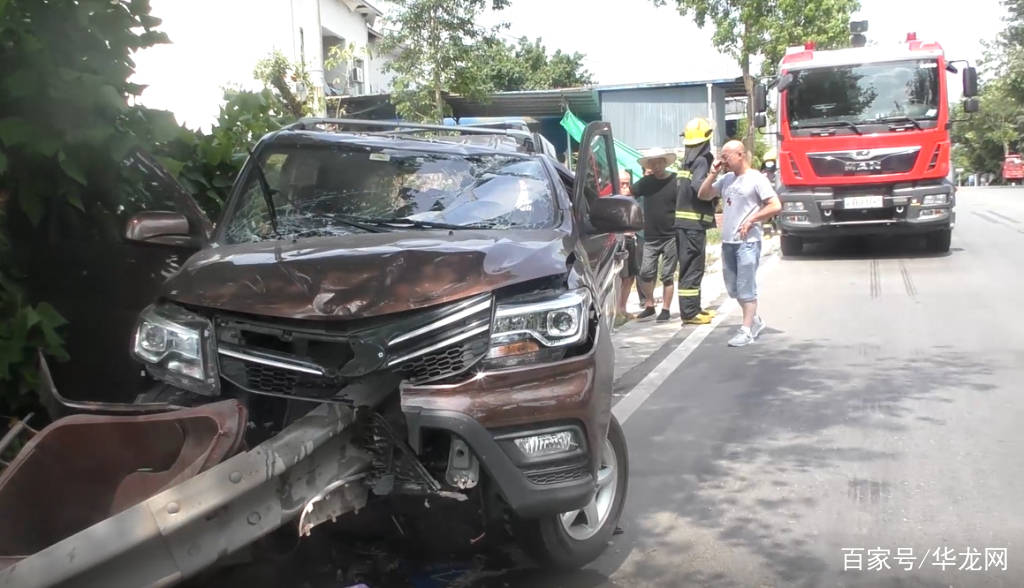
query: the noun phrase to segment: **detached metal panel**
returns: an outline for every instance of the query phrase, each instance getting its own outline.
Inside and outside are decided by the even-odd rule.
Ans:
[[[601,103],[602,119],[611,123],[614,137],[638,149],[659,148],[682,148],[682,142],[680,134],[689,120],[695,117],[708,117],[708,90],[705,84],[686,86],[643,88],[601,91]],[[725,90],[718,86],[712,86],[711,101],[714,112],[710,114],[712,121],[716,121],[715,146],[720,146],[725,127],[724,108]]]

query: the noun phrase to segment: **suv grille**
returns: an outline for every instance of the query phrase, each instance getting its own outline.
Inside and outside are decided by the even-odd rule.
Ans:
[[[373,326],[360,329],[332,331],[281,327],[271,323],[254,323],[224,319],[217,320],[217,330],[220,370],[224,378],[242,388],[255,393],[320,399],[333,396],[354,378],[378,371],[393,371],[416,384],[449,378],[466,371],[484,356],[488,350],[492,303],[490,295],[482,295],[461,302],[375,321]]]

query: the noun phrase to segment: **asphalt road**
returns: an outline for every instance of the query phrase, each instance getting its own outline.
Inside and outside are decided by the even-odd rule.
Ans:
[[[632,462],[629,495],[620,534],[603,557],[578,575],[558,577],[538,573],[507,576],[507,585],[596,586],[1024,586],[1024,406],[1024,326],[1019,307],[1024,301],[1024,189],[977,188],[960,190],[951,252],[942,256],[928,253],[920,239],[853,241],[811,248],[802,257],[774,259],[762,266],[761,309],[769,328],[753,346],[733,350],[725,345],[740,320],[737,313],[725,318],[624,423]]]
[[[622,531],[599,560],[580,572],[559,576],[495,558],[417,567],[412,585],[441,586],[448,565],[453,585],[506,586],[1024,586],[1024,359],[1024,324],[1018,307],[1024,302],[1024,189],[961,188],[951,252],[942,256],[926,252],[922,239],[851,241],[810,248],[802,257],[767,259],[760,275],[761,312],[769,327],[754,345],[734,350],[725,345],[739,322],[738,311],[724,317],[718,327],[672,338],[645,369],[652,373],[619,401],[637,403],[624,424],[629,444],[631,478]]]

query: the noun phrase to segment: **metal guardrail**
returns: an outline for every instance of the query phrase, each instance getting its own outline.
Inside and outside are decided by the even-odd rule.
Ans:
[[[366,505],[367,489],[359,480],[370,465],[370,456],[349,444],[354,413],[350,408],[335,404],[322,404],[271,439],[165,491],[0,570],[0,587],[75,586],[119,587],[174,584],[205,569],[234,552],[295,519],[301,519],[301,532],[307,532],[312,526]]]

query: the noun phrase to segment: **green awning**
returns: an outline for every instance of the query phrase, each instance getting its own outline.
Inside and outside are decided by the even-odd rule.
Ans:
[[[617,162],[620,168],[624,168],[631,171],[634,183],[642,177],[643,173],[642,167],[638,164],[638,159],[643,156],[638,151],[622,142],[615,139],[615,153]],[[581,140],[586,124],[567,109],[560,123],[570,136],[579,143]]]

